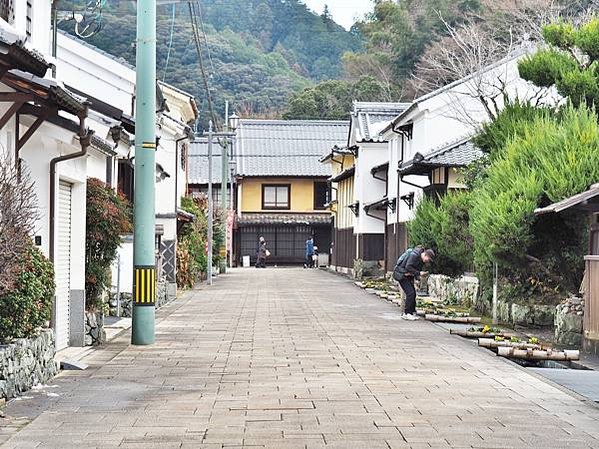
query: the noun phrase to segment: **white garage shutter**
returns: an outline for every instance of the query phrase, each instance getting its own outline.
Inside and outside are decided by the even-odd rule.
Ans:
[[[69,345],[69,336],[70,314],[69,305],[70,301],[71,255],[71,215],[72,185],[60,180],[59,189],[57,231],[57,247],[55,260],[56,292],[56,341],[57,349],[61,349]]]

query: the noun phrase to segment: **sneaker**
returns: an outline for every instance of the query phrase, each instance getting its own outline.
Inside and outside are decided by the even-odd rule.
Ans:
[[[419,318],[417,315],[411,314],[405,314],[401,316],[403,317],[402,318],[406,320],[411,321],[419,320]]]
[[[404,312],[401,316],[401,319],[408,320],[409,320],[409,315],[405,313]]]

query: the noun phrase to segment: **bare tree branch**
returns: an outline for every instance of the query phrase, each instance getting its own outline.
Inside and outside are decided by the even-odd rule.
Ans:
[[[20,257],[26,250],[30,243],[31,236],[34,232],[36,223],[39,218],[39,214],[34,183],[31,179],[29,173],[26,169],[22,169],[20,175],[10,156],[4,156],[0,161],[0,295],[13,289],[16,277],[20,270],[19,261]],[[5,153],[1,148],[0,152]]]

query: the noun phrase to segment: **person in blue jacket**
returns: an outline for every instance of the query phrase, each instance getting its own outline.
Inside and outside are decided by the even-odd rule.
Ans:
[[[311,237],[306,241],[305,246],[305,259],[304,268],[312,268],[314,263],[313,259],[314,251],[314,244],[313,237]]]

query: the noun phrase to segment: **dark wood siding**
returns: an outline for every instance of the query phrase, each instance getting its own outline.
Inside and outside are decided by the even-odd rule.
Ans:
[[[395,263],[399,257],[408,247],[408,240],[407,229],[405,223],[400,223],[398,224],[391,224],[386,227],[386,240],[387,244],[386,253],[386,271],[393,271]]]
[[[328,253],[331,242],[331,231],[330,226],[286,225],[255,225],[241,227],[236,232],[237,259],[240,266],[242,256],[249,256],[252,264],[256,261],[256,252],[258,239],[263,236],[267,243],[267,247],[271,254],[267,262],[271,264],[303,264],[305,257],[305,242],[310,236],[314,236],[314,241],[320,252]]]
[[[385,234],[360,234],[358,238],[359,242],[359,254],[361,259],[367,261],[373,261],[384,260],[385,256],[384,244],[385,238]]]
[[[353,228],[349,228],[345,229],[334,229],[334,238],[333,255],[331,264],[338,267],[353,268],[356,255],[356,238],[353,232]]]

